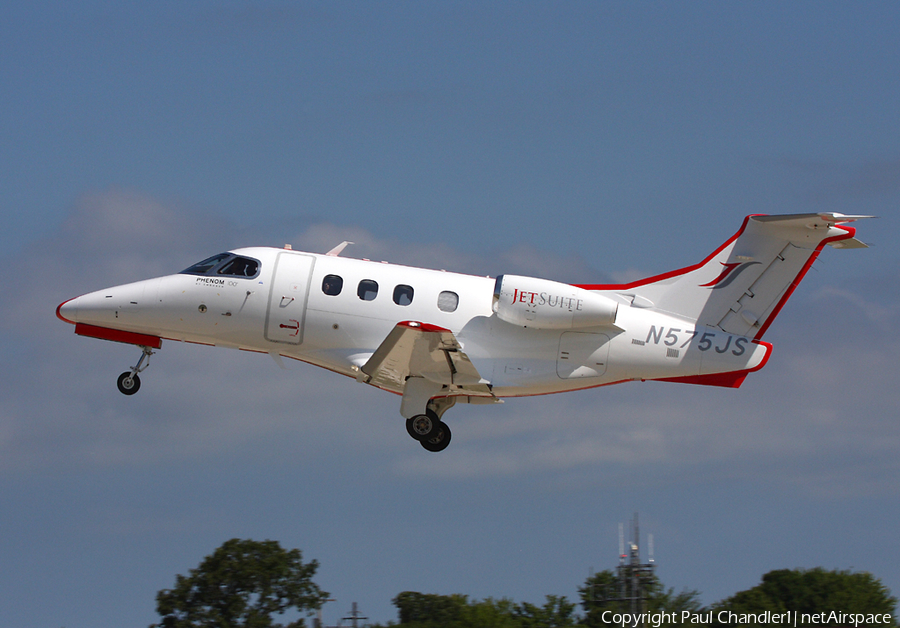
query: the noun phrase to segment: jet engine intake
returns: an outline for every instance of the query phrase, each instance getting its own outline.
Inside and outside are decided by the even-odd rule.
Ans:
[[[500,275],[496,278],[492,309],[502,321],[525,327],[544,329],[569,329],[611,325],[615,323],[618,303],[609,298],[584,289],[558,282],[536,278],[512,275]]]

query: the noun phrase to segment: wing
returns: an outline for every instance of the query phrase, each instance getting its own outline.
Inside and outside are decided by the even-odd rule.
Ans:
[[[488,382],[479,373],[452,332],[439,326],[413,321],[405,321],[397,324],[360,370],[361,374],[360,380],[381,388],[403,393],[405,404],[423,405],[417,411],[421,413],[430,398],[444,396],[494,397]]]
[[[443,386],[485,386],[489,383],[482,378],[451,331],[437,326],[413,321],[399,322],[361,368],[366,377],[366,383],[391,390],[402,391],[408,377],[421,377]]]

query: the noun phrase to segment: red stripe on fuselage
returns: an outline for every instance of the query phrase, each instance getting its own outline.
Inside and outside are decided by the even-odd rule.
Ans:
[[[75,333],[83,336],[141,346],[147,346],[156,349],[160,349],[162,341],[160,337],[132,332],[102,327],[80,323],[76,323]]]

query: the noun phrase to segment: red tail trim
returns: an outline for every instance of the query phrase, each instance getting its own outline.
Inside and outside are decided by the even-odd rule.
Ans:
[[[766,347],[766,352],[760,364],[752,368],[728,372],[657,379],[652,381],[661,381],[733,388],[739,388],[748,374],[762,369],[768,361],[773,347],[771,343],[755,340],[752,342]]]
[[[783,307],[812,265],[816,260],[826,244],[855,237],[856,232],[855,228],[842,225],[834,225],[835,228],[846,231],[847,233],[822,240],[788,288],[782,298],[757,333],[754,338],[760,340],[764,334],[780,312]]]
[[[749,370],[731,372],[714,374],[677,377],[660,379],[653,381],[663,381],[677,383],[682,383],[723,387],[732,388],[739,388],[750,371]]]

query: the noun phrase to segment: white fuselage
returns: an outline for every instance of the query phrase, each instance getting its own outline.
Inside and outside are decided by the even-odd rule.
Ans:
[[[450,330],[496,397],[545,394],[639,379],[678,379],[754,370],[763,364],[771,347],[718,329],[699,327],[684,319],[628,305],[621,297],[614,324],[564,329],[537,329],[500,320],[493,307],[495,279],[340,257],[258,247],[231,251],[259,263],[256,276],[189,274],[182,273],[101,290],[61,304],[60,317],[71,322],[189,342],[237,348],[298,359],[354,378],[399,321],[419,321]]]
[[[205,259],[178,274],[110,288],[69,300],[58,307],[57,316],[75,325],[76,334],[141,346],[143,355],[135,366],[120,375],[116,386],[125,395],[137,393],[146,359],[168,339],[268,353],[279,363],[282,356],[304,361],[401,395],[400,409],[408,434],[430,452],[444,451],[452,437],[442,414],[456,403],[497,403],[505,397],[547,394],[637,380],[657,380],[738,388],[748,373],[764,367],[773,347],[761,339],[825,245],[845,249],[867,248],[845,224],[867,217],[819,213],[746,216],[738,232],[697,264],[626,284],[577,286],[526,276],[480,277],[339,257],[346,242],[324,255],[261,247],[240,249]]]

